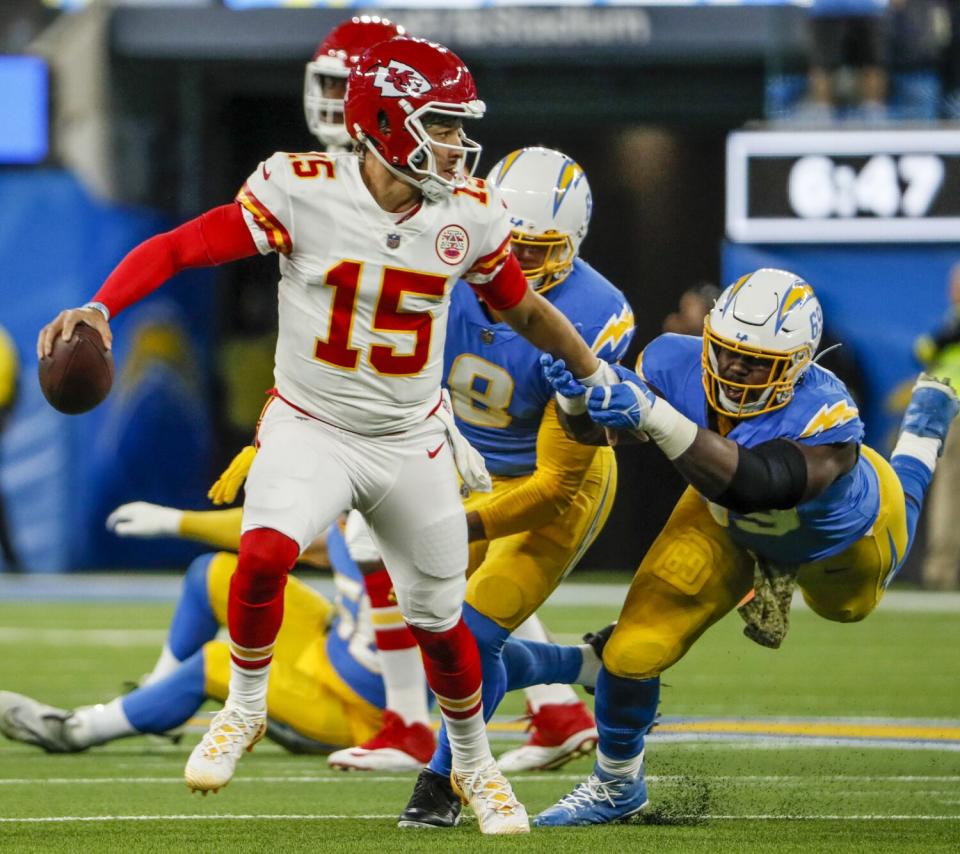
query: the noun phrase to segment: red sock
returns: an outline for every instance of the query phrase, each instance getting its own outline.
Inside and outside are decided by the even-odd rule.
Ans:
[[[378,569],[364,576],[365,587],[371,604],[371,617],[374,627],[379,662],[385,690],[386,708],[399,715],[406,724],[429,724],[428,694],[423,662],[416,640],[399,609],[391,580],[381,561]]]
[[[481,662],[475,639],[461,618],[452,629],[442,632],[431,632],[414,626],[410,627],[421,648],[427,679],[436,697],[444,720],[453,769],[462,771],[481,767],[493,761],[483,719]],[[433,763],[438,760],[436,754],[430,768],[440,771]]]
[[[380,562],[380,568],[364,577],[365,588],[370,601],[374,623],[375,636],[378,650],[385,651],[408,649],[417,646],[417,641],[400,613],[393,587],[392,581],[384,565]]]
[[[227,612],[234,664],[244,669],[257,669],[269,664],[272,657],[272,648],[283,619],[283,598],[287,575],[299,555],[299,547],[292,539],[272,529],[258,528],[244,533],[241,538],[237,568],[231,579]]]
[[[444,632],[433,632],[414,626],[409,627],[421,649],[428,682],[435,695],[444,717],[454,720],[464,720],[478,713],[481,708],[481,688],[482,676],[480,659],[475,639],[461,618],[454,627]]]

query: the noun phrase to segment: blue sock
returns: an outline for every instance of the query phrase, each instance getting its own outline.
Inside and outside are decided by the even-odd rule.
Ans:
[[[184,661],[202,648],[203,644],[215,638],[219,629],[219,625],[210,605],[207,581],[209,567],[216,554],[211,553],[200,556],[193,560],[185,574],[180,596],[171,623],[167,642],[171,652],[180,661]]]
[[[205,698],[205,680],[203,652],[198,651],[186,660],[170,675],[144,688],[137,689],[122,698],[123,710],[132,726],[142,733],[163,733],[180,725],[190,718],[201,706]]]
[[[889,461],[900,481],[904,492],[906,511],[906,519],[908,538],[907,547],[903,555],[900,555],[898,565],[888,578],[887,583],[891,581],[905,560],[914,541],[916,529],[926,493],[934,473],[917,458],[907,454],[898,454]]]
[[[596,686],[595,714],[599,736],[598,749],[607,757],[614,760],[626,760],[638,756],[644,747],[644,737],[654,722],[659,697],[660,677],[638,680],[614,676],[601,667]]]
[[[464,621],[475,637],[480,655],[482,671],[482,697],[484,721],[491,718],[506,692],[507,677],[502,655],[503,646],[511,633],[465,603],[463,609]],[[441,726],[437,748],[428,766],[431,771],[444,776],[449,776],[452,768],[452,755],[446,733],[445,726]]]
[[[581,650],[577,647],[531,641],[510,637],[503,648],[502,657],[506,672],[507,690],[511,691],[541,684],[574,684],[581,670],[583,661]]]

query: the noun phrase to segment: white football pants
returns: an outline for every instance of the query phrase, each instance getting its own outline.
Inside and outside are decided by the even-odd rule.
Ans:
[[[296,541],[302,550],[329,527],[338,515],[352,508],[362,513],[391,577],[400,609],[409,623],[431,631],[444,631],[458,622],[466,584],[465,577],[468,555],[466,523],[452,454],[442,422],[433,417],[403,433],[384,436],[368,436],[352,433],[303,415],[279,399],[273,399],[263,417],[258,434],[260,446],[247,479],[242,531],[265,527],[276,530]]]

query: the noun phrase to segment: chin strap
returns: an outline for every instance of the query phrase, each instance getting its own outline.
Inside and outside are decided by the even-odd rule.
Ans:
[[[420,191],[428,202],[437,202],[451,195],[454,188],[448,185],[440,179],[427,175],[424,179],[419,180],[390,164],[382,155],[371,140],[358,130],[359,137],[368,151],[382,164],[393,177]]]

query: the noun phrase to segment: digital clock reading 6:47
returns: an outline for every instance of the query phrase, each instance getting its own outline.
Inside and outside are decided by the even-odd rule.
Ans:
[[[960,241],[960,131],[840,131],[836,132],[752,132],[732,134],[728,144],[727,183],[727,230],[731,239],[741,242]]]

